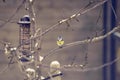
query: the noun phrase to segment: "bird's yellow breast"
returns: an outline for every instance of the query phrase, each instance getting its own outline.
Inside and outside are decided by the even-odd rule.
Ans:
[[[57,45],[60,46],[62,46],[64,43],[63,39],[62,41],[57,41]]]

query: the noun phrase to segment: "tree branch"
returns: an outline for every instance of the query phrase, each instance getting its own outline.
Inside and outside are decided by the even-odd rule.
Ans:
[[[60,68],[54,68],[44,64],[42,64],[42,67],[47,68],[58,70],[63,71],[72,71],[85,72],[92,71],[96,71],[103,68],[104,67],[109,66],[113,64],[119,60],[120,60],[119,56],[118,58],[117,58],[114,60],[105,64],[95,67],[91,68],[82,68],[78,66],[80,65],[76,65],[79,67],[68,66],[68,68],[64,67],[64,66]]]
[[[100,6],[109,0],[104,0],[97,3],[96,5],[93,6],[94,7],[88,8],[88,9],[85,9],[86,7],[79,10],[79,12],[78,13],[74,14],[71,16],[67,18],[57,22],[59,22],[51,26],[47,29],[46,30],[41,32],[39,35],[35,35],[38,34],[39,30],[41,30],[41,28],[38,28],[35,32],[33,36],[31,36],[31,38],[25,42],[30,42],[31,40],[34,40],[40,38],[49,32],[56,29],[56,28],[58,28],[58,25],[61,25],[61,24],[68,22],[69,20],[72,20],[72,19],[77,19],[77,17],[81,16],[82,15],[96,8],[96,7]],[[21,46],[24,45],[24,43],[23,44],[21,44],[16,47],[19,49],[21,45]],[[82,13],[81,10],[83,10]],[[88,6],[87,6],[88,7]],[[85,9],[85,10],[84,10]]]
[[[17,7],[15,12],[10,16],[8,20],[6,20],[2,25],[1,23],[0,28],[4,26],[9,22],[10,22],[12,18],[17,14],[15,13],[18,13],[22,6],[25,2],[25,0],[23,0],[19,6]]]
[[[102,1],[101,1],[92,7],[88,9],[84,10],[81,12],[81,8],[80,11],[78,13],[74,14],[71,16],[67,18],[60,21],[57,21],[59,22],[55,24],[47,29],[39,35],[31,37],[31,39],[35,39],[45,35],[47,33],[51,31],[56,29],[58,26],[59,25],[60,25],[69,21],[76,18],[77,17],[78,17],[94,9],[99,6],[100,6],[109,0],[104,0]],[[84,9],[84,8],[83,7],[83,9]],[[38,29],[39,31],[39,28]]]
[[[44,59],[53,54],[57,51],[60,51],[64,49],[78,45],[85,44],[87,44],[99,41],[107,37],[118,30],[119,28],[120,30],[120,26],[114,28],[112,28],[114,29],[104,35],[96,37],[94,37],[91,39],[87,39],[80,41],[78,41],[70,43],[63,45],[63,47],[61,48],[58,47],[53,49],[44,56]]]

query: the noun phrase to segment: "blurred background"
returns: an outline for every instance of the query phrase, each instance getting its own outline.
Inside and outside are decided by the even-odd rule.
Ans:
[[[62,36],[65,42],[65,44],[86,39],[95,37],[97,32],[97,36],[104,34],[111,30],[118,25],[119,25],[119,17],[120,12],[119,7],[120,1],[118,0],[108,0],[108,2],[96,8],[77,18],[80,21],[77,21],[74,19],[69,22],[70,27],[69,25],[65,23],[61,25],[59,25],[57,29],[52,31],[45,35],[42,41],[42,48],[40,54],[42,56],[43,56],[53,49],[57,47],[58,47],[56,43],[58,36]],[[94,43],[79,45],[67,48],[60,51],[58,51],[54,54],[49,56],[43,63],[49,65],[51,61],[56,60],[60,62],[61,66],[64,65],[68,65],[73,63],[76,64],[83,64],[85,61],[85,57],[87,52],[88,60],[87,59],[88,65],[85,67],[90,68],[102,65],[108,62],[110,62],[120,56],[120,35],[119,31],[104,39]],[[59,21],[63,19],[67,18],[75,13],[76,13],[82,8],[83,8],[91,2],[91,0],[40,0],[36,0],[34,4],[34,7],[36,15],[36,29],[40,27],[43,31],[55,24]],[[8,42],[12,43],[13,46],[18,46],[19,44],[19,26],[17,23],[20,19],[22,16],[30,14],[26,11],[24,3],[21,5],[21,4],[23,0],[0,0],[0,40],[8,41]],[[63,73],[62,80],[119,80],[120,78],[120,64],[118,60],[117,62],[109,66],[100,69],[95,71],[82,72],[76,71],[63,71]],[[3,72],[1,73],[0,74],[0,80],[23,80],[24,76],[20,71],[17,65],[13,64]],[[0,44],[0,71],[2,71],[8,63],[9,62],[6,56],[3,54],[4,46],[3,44]],[[46,70],[49,70],[43,68],[42,71],[42,75],[44,76],[48,76]],[[96,4],[102,0],[92,0],[92,1],[96,2],[94,3],[87,8],[89,8]],[[22,7],[18,8],[20,6]]]

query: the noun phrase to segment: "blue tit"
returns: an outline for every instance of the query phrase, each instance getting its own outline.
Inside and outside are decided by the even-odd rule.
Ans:
[[[62,36],[58,36],[57,44],[61,49],[63,45],[64,44],[64,40],[63,40]]]

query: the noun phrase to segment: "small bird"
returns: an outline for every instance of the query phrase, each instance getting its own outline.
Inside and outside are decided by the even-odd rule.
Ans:
[[[60,47],[58,48],[62,48],[63,44],[64,44],[64,40],[63,40],[62,36],[58,36],[57,45]]]

